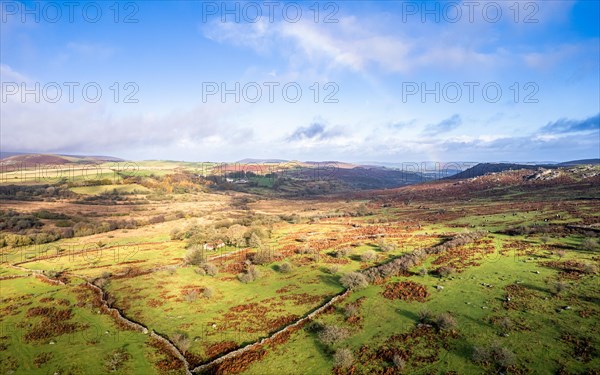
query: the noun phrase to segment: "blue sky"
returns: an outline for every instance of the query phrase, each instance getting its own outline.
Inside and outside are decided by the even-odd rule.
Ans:
[[[449,1],[239,2],[165,1],[127,2],[78,2],[69,15],[69,2],[28,2],[2,1],[0,52],[2,91],[0,144],[3,151],[55,152],[81,154],[107,154],[133,159],[160,159],[233,161],[247,157],[309,160],[380,161],[557,161],[600,156],[600,9],[598,1]],[[233,93],[221,97],[222,88],[235,91],[238,86],[239,102]],[[94,84],[87,97],[80,91],[85,84]],[[95,88],[103,90],[97,102],[91,103]],[[70,86],[73,90],[72,104],[68,98]],[[298,87],[303,95],[295,99]],[[57,89],[63,95],[56,101]]]

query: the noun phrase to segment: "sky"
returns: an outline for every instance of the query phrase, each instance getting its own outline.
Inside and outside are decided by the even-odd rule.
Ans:
[[[233,161],[245,158],[395,162],[434,161],[561,161],[600,157],[600,2],[595,0],[530,1],[227,1],[62,1],[40,2],[0,1],[0,79],[2,86],[0,109],[0,149],[10,151],[118,156],[133,160],[161,159],[195,161]]]

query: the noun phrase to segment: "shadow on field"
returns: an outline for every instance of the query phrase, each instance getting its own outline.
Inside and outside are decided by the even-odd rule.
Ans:
[[[339,281],[339,276],[333,275],[319,275],[319,277],[321,280],[321,282],[331,286],[340,287],[341,285]]]
[[[416,313],[398,308],[398,309],[395,310],[401,315],[409,319],[414,321],[416,324],[419,321],[418,316]]]

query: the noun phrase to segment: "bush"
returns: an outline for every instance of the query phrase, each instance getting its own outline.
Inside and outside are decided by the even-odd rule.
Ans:
[[[334,361],[334,366],[337,367],[344,369],[350,368],[354,362],[354,358],[353,354],[351,350],[345,348],[341,348],[336,351],[333,357]]]
[[[439,275],[442,277],[447,277],[455,272],[455,270],[453,267],[447,266],[441,266],[437,271],[438,275]]]
[[[205,273],[210,276],[216,276],[218,273],[218,268],[214,264],[208,263],[203,263],[201,266],[202,269],[204,269]]]
[[[259,236],[254,232],[253,232],[250,237],[248,241],[249,246],[255,248],[259,248],[262,246],[262,242]]]
[[[349,334],[347,329],[333,325],[325,326],[318,334],[319,339],[325,344],[330,345],[337,343],[344,339],[348,337]]]
[[[176,228],[175,228],[171,230],[170,235],[171,240],[181,240],[185,237],[184,236],[185,233]]]
[[[290,263],[284,262],[286,263],[282,263],[279,267],[279,271],[283,273],[289,273],[293,271],[293,267]]]
[[[361,261],[365,262],[369,262],[374,260],[378,257],[377,256],[375,252],[371,250],[368,250],[361,254]]]
[[[250,274],[246,273],[241,273],[237,275],[238,280],[243,283],[249,283],[254,281],[254,279]]]
[[[121,370],[124,366],[127,361],[132,357],[124,348],[120,348],[110,353],[105,356],[104,363],[105,369],[109,372],[117,372]]]
[[[341,284],[346,288],[356,290],[364,288],[368,286],[368,281],[366,277],[362,273],[356,272],[351,272],[342,276],[340,279]]]
[[[421,268],[419,271],[419,275],[423,276],[427,276],[428,274],[428,270],[425,268]]]
[[[378,240],[377,246],[379,247],[380,251],[385,252],[395,251],[397,249],[397,245],[395,243],[389,242],[383,239],[382,238],[379,242]]]
[[[441,330],[447,330],[455,328],[457,325],[457,323],[454,317],[449,313],[443,313],[439,315],[438,315],[435,321],[436,326]]]
[[[418,315],[419,322],[425,324],[429,324],[433,322],[434,316],[432,312],[426,309],[422,309],[424,310],[420,310],[417,315]]]
[[[212,298],[213,294],[214,294],[212,289],[208,287],[205,287],[202,293],[203,297],[208,299]]]
[[[346,318],[357,316],[359,315],[359,309],[357,305],[353,303],[349,304],[344,307],[344,314]]]
[[[558,250],[554,253],[560,258],[558,259],[562,259],[566,254],[566,251],[564,250]]]
[[[205,276],[206,275],[206,271],[203,268],[199,267],[194,270],[194,272],[202,276]]]
[[[337,258],[342,258],[348,256],[350,256],[353,252],[353,250],[352,249],[348,247],[344,247],[335,251],[334,256]]]
[[[598,267],[594,264],[586,264],[583,269],[586,274],[594,274],[598,273]]]
[[[512,330],[513,326],[514,326],[512,320],[508,317],[504,317],[498,321],[497,324],[501,330],[502,332],[507,333]]]
[[[272,262],[273,261],[273,257],[271,252],[267,250],[259,250],[252,258],[252,263],[259,265],[267,264]]]
[[[191,344],[191,341],[189,337],[186,333],[182,332],[177,332],[171,336],[171,340],[176,347],[183,353],[185,354],[189,348]]]
[[[569,286],[567,283],[561,281],[557,281],[559,282],[554,283],[553,288],[552,286],[553,291],[556,295],[560,294],[567,290]]]
[[[250,266],[247,270],[246,272],[238,274],[237,276],[240,281],[244,283],[249,283],[254,281],[261,277],[261,273],[260,272],[256,267],[252,266]]]
[[[513,365],[516,361],[516,357],[514,353],[508,349],[503,347],[496,343],[495,343],[487,347],[474,347],[472,357],[473,361],[480,363],[491,363],[501,368],[505,369]]]
[[[340,267],[336,265],[332,265],[327,268],[328,273],[333,274],[337,274],[339,271]]]
[[[393,356],[393,360],[394,366],[400,370],[402,370],[405,368],[406,364],[406,362],[400,355],[396,354]]]
[[[184,295],[184,299],[188,302],[193,302],[197,300],[198,296],[198,291],[194,290],[188,290]]]
[[[583,240],[582,245],[582,246],[585,250],[592,251],[596,250],[598,247],[598,243],[596,239],[591,238],[587,238]]]
[[[202,251],[196,247],[194,247],[189,250],[188,251],[185,257],[185,263],[188,265],[197,265],[195,266],[202,264],[204,256],[203,255]]]

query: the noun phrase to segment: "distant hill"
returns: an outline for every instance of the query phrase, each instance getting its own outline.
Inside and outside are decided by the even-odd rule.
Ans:
[[[19,155],[23,155],[27,153],[17,152],[12,152],[0,151],[0,159],[8,158],[9,157]]]
[[[480,163],[464,171],[446,178],[447,179],[466,179],[485,175],[489,173],[495,173],[513,170],[538,170],[539,168],[552,169],[556,169],[562,167],[566,167],[582,165],[596,165],[600,164],[600,159],[584,159],[580,160],[576,160],[553,164],[527,164],[505,163]]]
[[[578,160],[563,162],[556,165],[563,166],[567,166],[586,165],[596,165],[600,164],[600,159],[581,159],[583,160]]]
[[[475,177],[482,176],[488,173],[495,173],[512,170],[528,169],[529,170],[536,170],[541,167],[550,168],[556,168],[556,165],[535,165],[523,164],[501,163],[480,163],[464,171],[451,176],[445,179],[466,179]]]
[[[244,164],[253,164],[272,163],[284,163],[288,162],[288,160],[280,159],[260,159],[247,158],[240,160],[235,162],[235,163]]]
[[[93,164],[105,162],[110,162],[125,161],[122,159],[110,156],[95,156],[75,155],[53,154],[46,154],[32,153],[34,154],[23,153],[3,152],[2,154],[1,163],[5,165],[16,164],[34,165],[39,164],[57,165],[68,164]]]

